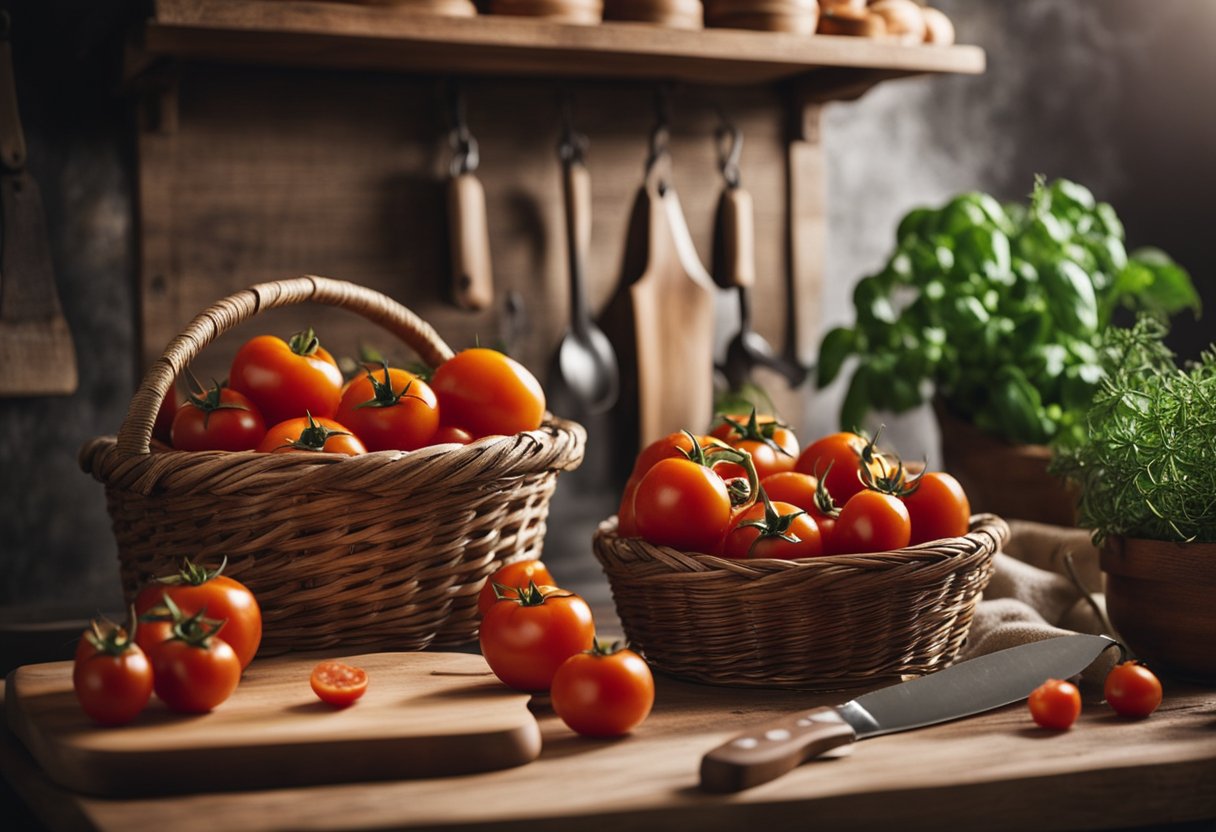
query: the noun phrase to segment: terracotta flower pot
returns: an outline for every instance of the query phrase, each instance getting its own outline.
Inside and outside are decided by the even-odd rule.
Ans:
[[[1216,543],[1182,543],[1113,537],[1107,539],[1100,554],[1100,563],[1106,575],[1107,610],[1112,623],[1138,657],[1163,672],[1207,683],[1216,683]]]
[[[1075,526],[1078,492],[1066,479],[1049,474],[1047,469],[1052,455],[1049,447],[1041,445],[1015,445],[988,435],[972,424],[952,415],[939,403],[934,403],[940,430],[944,467],[963,485],[974,513],[992,513],[1007,519],[1020,519],[1060,526]]]

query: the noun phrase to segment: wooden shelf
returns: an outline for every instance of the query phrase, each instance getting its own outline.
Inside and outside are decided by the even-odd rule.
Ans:
[[[644,24],[608,23],[592,26],[565,25],[535,19],[495,16],[456,18],[406,13],[394,6],[272,0],[156,0],[154,15],[145,28],[136,68],[149,58],[176,57],[230,62],[396,71],[527,76],[665,79],[697,83],[751,85],[805,78],[813,95],[847,97],[854,86],[858,93],[880,79],[925,73],[982,73],[985,67],[984,50],[973,46],[909,46],[849,37],[815,36],[719,29],[684,31]]]

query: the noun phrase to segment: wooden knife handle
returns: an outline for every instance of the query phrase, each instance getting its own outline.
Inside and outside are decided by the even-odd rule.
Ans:
[[[719,233],[721,237],[719,250],[715,252],[714,277],[718,285],[726,287],[735,286],[749,288],[755,284],[754,217],[752,196],[741,187],[731,187],[722,192],[719,207]]]
[[[493,298],[493,290],[485,193],[480,181],[471,172],[465,172],[451,179],[449,184],[448,205],[451,238],[452,284],[453,297],[457,305],[465,309],[480,310],[489,306]]]
[[[564,165],[563,176],[563,186],[567,212],[568,239],[573,240],[575,247],[572,253],[578,257],[580,263],[585,264],[590,245],[591,233],[591,207],[592,203],[590,175],[586,166],[580,162],[571,162]]]
[[[854,730],[833,707],[821,707],[777,720],[737,736],[706,754],[701,762],[701,787],[711,792],[731,792],[740,791],[772,780],[792,770],[807,760],[840,746],[854,742],[857,738]]]

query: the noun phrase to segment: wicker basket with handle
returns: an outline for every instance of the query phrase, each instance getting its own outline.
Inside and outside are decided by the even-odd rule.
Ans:
[[[977,601],[992,575],[994,555],[1009,536],[1008,526],[994,515],[976,515],[968,535],[884,553],[787,560],[734,560],[678,550],[616,535],[616,518],[602,522],[593,539],[594,551],[610,581],[616,608],[631,644],[644,651],[652,665],[674,675],[714,684],[831,690],[896,681],[903,675],[928,673],[951,662],[964,642]]]
[[[309,301],[350,310],[394,333],[433,367],[454,354],[428,324],[392,299],[356,284],[308,276],[254,286],[225,298],[198,315],[148,370],[117,435],[89,441],[80,452],[81,467],[104,483],[118,548],[124,592],[129,600],[149,578],[175,572],[184,556],[213,567],[227,556],[227,573],[247,584],[259,599],[265,624],[261,654],[336,646],[404,650],[469,641],[477,632],[476,597],[487,576],[505,562],[539,557],[557,473],[580,465],[586,437],[581,425],[548,417],[540,429],[511,436],[486,437],[467,446],[439,445],[408,452],[387,451],[352,457],[324,453],[186,452],[151,448],[150,438],[159,403],[184,368],[216,337],[263,311]]]

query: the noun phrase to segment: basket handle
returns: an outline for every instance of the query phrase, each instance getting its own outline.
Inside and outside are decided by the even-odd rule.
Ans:
[[[259,284],[226,297],[200,313],[167,346],[163,354],[150,366],[132,400],[126,417],[118,432],[116,449],[121,456],[148,455],[153,426],[161,401],[181,372],[218,336],[264,311],[311,301],[352,311],[390,331],[415,351],[429,366],[437,366],[455,354],[433,328],[405,306],[379,292],[348,282],[317,276],[307,276]]]

